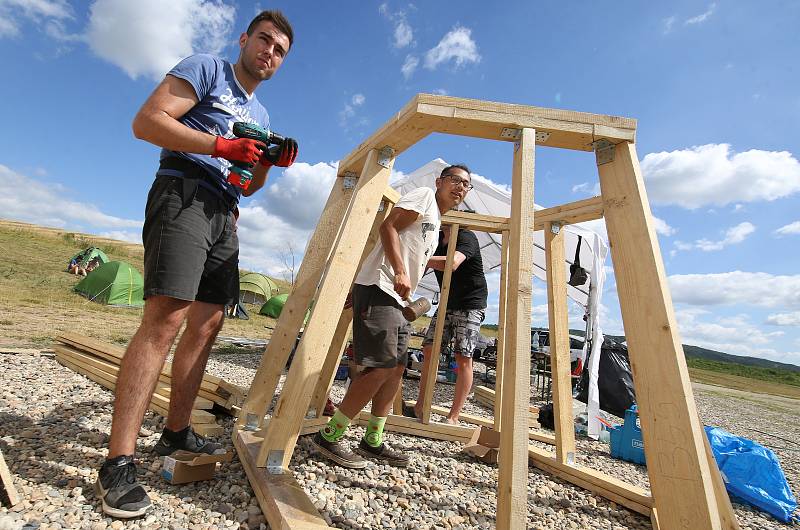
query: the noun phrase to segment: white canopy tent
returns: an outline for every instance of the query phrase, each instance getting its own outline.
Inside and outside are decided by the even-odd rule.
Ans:
[[[569,298],[584,308],[587,322],[587,338],[592,339],[593,353],[590,369],[589,418],[595,419],[597,410],[592,414],[593,387],[595,403],[597,401],[596,380],[600,346],[603,341],[599,320],[599,299],[605,277],[604,265],[608,249],[606,243],[600,235],[577,224],[564,227],[565,260],[564,267],[568,278],[570,273],[569,268],[573,263],[580,236],[581,242],[579,252],[580,264],[589,274],[589,279],[582,287],[567,286]],[[459,209],[473,211],[477,213],[505,217],[510,217],[511,193],[493,184],[486,179],[473,175],[473,187]],[[402,195],[423,185],[435,189],[435,180],[449,164],[438,157],[391,185]],[[500,269],[501,239],[499,234],[476,232],[481,249],[484,271],[488,273]],[[534,241],[533,272],[535,277],[546,282],[546,262],[544,236],[542,230],[533,233]],[[429,270],[420,282],[417,293],[433,297],[440,291],[434,274]],[[533,205],[537,211],[541,206]]]

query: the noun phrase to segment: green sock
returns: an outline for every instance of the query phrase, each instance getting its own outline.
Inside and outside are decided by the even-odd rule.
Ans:
[[[382,436],[387,417],[378,417],[371,415],[363,440],[372,447],[379,447],[382,443]]]
[[[335,442],[342,438],[343,435],[351,422],[351,419],[346,416],[337,407],[330,421],[320,431],[321,436],[326,440],[330,442]]]

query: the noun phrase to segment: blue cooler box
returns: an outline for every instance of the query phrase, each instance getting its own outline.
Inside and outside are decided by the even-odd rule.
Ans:
[[[610,436],[611,456],[620,459],[642,465],[646,465],[643,440],[638,415],[637,406],[635,404],[625,412],[624,424],[616,427],[610,430]]]

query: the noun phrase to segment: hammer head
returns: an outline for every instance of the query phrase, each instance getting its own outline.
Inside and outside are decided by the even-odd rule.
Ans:
[[[430,301],[426,297],[421,297],[416,300],[411,302],[405,307],[402,310],[403,315],[407,321],[412,322],[430,310],[432,306]]]

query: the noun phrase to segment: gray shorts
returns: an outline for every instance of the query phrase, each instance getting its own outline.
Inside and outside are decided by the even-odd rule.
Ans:
[[[239,296],[238,273],[238,256],[239,248],[232,203],[227,202],[210,190],[198,185],[198,180],[169,176],[158,176],[154,182],[148,196],[143,229],[144,261],[144,297],[162,295],[183,300],[226,305],[237,301]]]
[[[402,314],[402,308],[395,299],[375,285],[366,286],[355,284],[352,291],[353,309],[353,350],[356,363],[367,368],[393,368],[399,365],[405,366],[407,362],[407,350],[411,327]]]
[[[442,337],[442,346],[443,350],[454,340],[453,351],[458,355],[471,358],[477,345],[480,332],[480,326],[485,317],[484,310],[447,310]],[[430,323],[426,335],[423,341],[423,346],[432,344],[434,340],[435,328],[438,315],[437,310]]]

